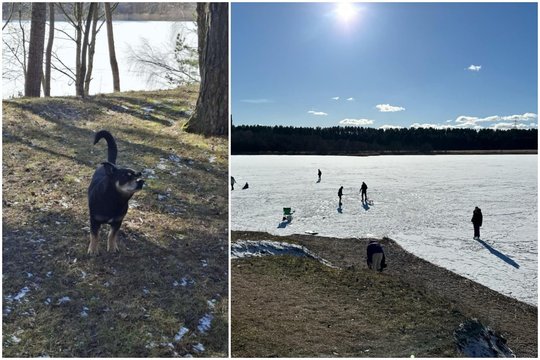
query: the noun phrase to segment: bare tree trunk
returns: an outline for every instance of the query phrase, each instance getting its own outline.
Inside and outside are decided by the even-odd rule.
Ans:
[[[46,10],[46,3],[32,3],[31,27],[30,40],[29,46],[27,75],[25,82],[25,96],[32,97],[40,97],[41,80],[43,73],[43,55],[45,36]]]
[[[75,43],[76,41],[76,54],[75,77],[75,82],[76,96],[80,96],[84,95],[79,92],[79,85],[81,82],[81,62],[82,40],[82,13],[83,3],[74,3],[75,12],[75,16],[76,36]]]
[[[99,15],[99,3],[96,3],[96,8],[94,9],[92,27],[92,38],[89,44],[88,63],[88,68],[85,80],[84,91],[85,95],[89,95],[89,89],[90,83],[92,79],[93,65],[97,33],[97,26]]]
[[[114,92],[120,92],[120,82],[118,66],[116,58],[114,40],[112,21],[112,14],[111,7],[110,3],[106,2],[104,4],[105,8],[106,20],[108,41],[109,53],[111,67],[113,79],[113,86]]]
[[[85,24],[84,36],[82,44],[81,55],[80,75],[78,79],[77,88],[77,96],[85,97],[84,84],[86,76],[87,66],[87,54],[89,41],[90,29],[93,17],[93,13],[97,3],[90,3],[88,11],[87,18]]]
[[[45,65],[44,88],[44,97],[50,97],[51,75],[51,62],[52,48],[54,39],[54,35],[55,17],[54,3],[49,3],[49,31],[48,40],[45,57]]]
[[[208,135],[226,135],[228,131],[228,3],[197,3],[197,16],[199,51],[199,62],[201,82],[199,95],[194,113],[189,120],[186,126],[187,131]]]

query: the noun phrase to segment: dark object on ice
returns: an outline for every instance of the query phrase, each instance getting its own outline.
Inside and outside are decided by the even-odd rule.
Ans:
[[[361,194],[361,198],[362,202],[366,201],[367,203],[367,190],[368,188],[364,181],[362,184],[360,190]]]
[[[483,220],[483,216],[480,208],[476,207],[475,207],[471,221],[473,223],[474,231],[474,239],[476,240],[480,239],[480,228],[482,225]]]
[[[283,208],[283,216],[282,221],[285,222],[290,223],[292,220],[292,213],[293,215],[294,211],[292,211],[290,207],[287,207]]]
[[[342,203],[341,199],[342,201],[343,190],[343,186],[341,186],[338,191],[339,204],[339,208],[341,208],[342,204]]]
[[[459,328],[454,331],[454,338],[459,352],[465,357],[488,357],[492,358],[501,357],[515,357],[514,353],[506,344],[507,341],[502,336],[497,334],[492,330],[490,328],[483,325],[476,319],[468,320],[459,326]]]
[[[232,189],[230,190],[234,190],[234,185],[236,182],[235,178],[232,176],[231,177],[231,187]]]
[[[242,189],[245,190],[243,189],[248,189],[249,188],[249,184],[246,182]]]
[[[382,272],[387,266],[386,264],[384,250],[382,246],[379,242],[375,240],[371,240],[367,247],[367,264],[370,269],[375,270]]]
[[[318,169],[318,181],[316,182],[321,182],[321,179],[322,173],[320,169]]]

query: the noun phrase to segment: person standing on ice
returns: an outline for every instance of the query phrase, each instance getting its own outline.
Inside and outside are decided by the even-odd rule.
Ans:
[[[322,173],[320,169],[318,169],[318,182],[322,181],[321,180]]]
[[[377,271],[382,272],[385,267],[386,267],[384,250],[382,246],[379,242],[375,240],[371,240],[367,247],[367,264],[370,269]]]
[[[234,185],[236,182],[235,178],[232,176],[231,177],[231,185],[232,189],[230,190],[234,190]]]
[[[342,201],[343,190],[343,186],[341,186],[338,191],[339,205],[340,208],[342,206],[342,202],[341,199]]]
[[[482,225],[483,220],[483,216],[480,208],[476,207],[475,207],[471,221],[473,223],[474,231],[474,239],[479,241],[480,237],[480,228]]]
[[[364,181],[363,181],[360,189],[362,202],[366,201],[367,203],[367,190],[368,188]]]

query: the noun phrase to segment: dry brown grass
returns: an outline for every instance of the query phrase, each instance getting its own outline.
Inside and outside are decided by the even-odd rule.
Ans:
[[[279,237],[257,232],[233,232],[231,240],[274,240],[300,244],[341,269],[331,269],[313,260],[293,258],[284,256],[232,261],[232,315],[232,354],[236,357],[278,356],[283,357],[305,356],[354,357],[438,357],[459,356],[455,348],[453,332],[464,319],[476,318],[505,337],[509,346],[518,357],[535,357],[537,353],[537,308],[512,299],[414,256],[389,239],[382,239],[389,267],[381,274],[368,271],[365,262],[365,253],[368,239],[342,239],[300,235]]]
[[[227,139],[203,137],[183,132],[182,127],[197,98],[197,88],[186,88],[172,91],[122,93],[86,99],[62,98],[3,101],[3,356],[95,357],[192,356],[227,356],[227,322],[228,152]],[[119,236],[120,253],[106,253],[105,234],[102,230],[99,256],[86,256],[89,237],[86,191],[95,167],[106,158],[106,144],[93,145],[93,133],[100,129],[107,129],[116,137],[119,149],[118,164],[140,170],[150,169],[156,177],[147,179],[147,186],[133,198]],[[213,314],[212,326],[206,333],[196,328],[206,313]],[[179,342],[173,340],[182,325],[190,330]],[[25,287],[30,291],[19,301],[12,298]],[[199,343],[204,345],[204,351],[196,350]],[[62,297],[69,297],[70,301],[62,304]]]

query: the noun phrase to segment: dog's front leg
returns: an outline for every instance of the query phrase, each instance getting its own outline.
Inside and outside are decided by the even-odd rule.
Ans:
[[[117,242],[117,235],[121,225],[121,222],[116,222],[111,224],[111,230],[109,231],[108,238],[107,251],[111,251],[115,252],[119,251],[118,245]]]
[[[95,221],[92,218],[90,222],[91,224],[90,243],[87,252],[89,254],[95,254],[98,252],[98,248],[99,234],[100,224]]]

